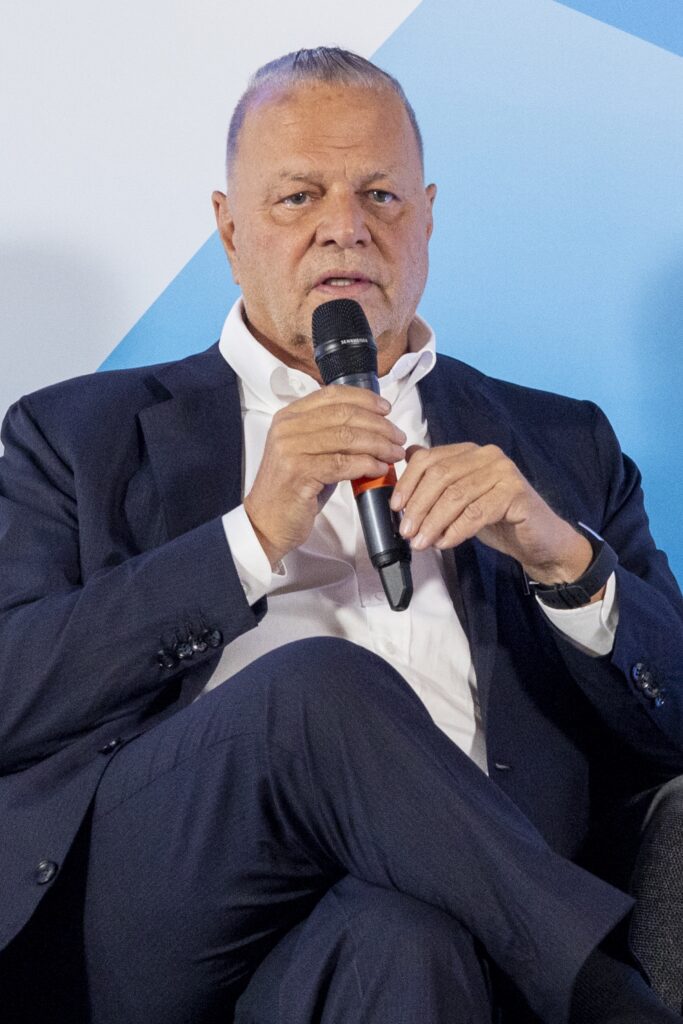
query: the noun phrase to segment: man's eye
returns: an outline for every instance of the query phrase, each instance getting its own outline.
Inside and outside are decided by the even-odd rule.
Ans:
[[[381,205],[387,205],[397,198],[394,194],[388,191],[379,189],[370,190],[369,194],[373,201]]]
[[[299,192],[286,197],[281,201],[285,206],[294,207],[303,206],[309,197],[307,192]]]

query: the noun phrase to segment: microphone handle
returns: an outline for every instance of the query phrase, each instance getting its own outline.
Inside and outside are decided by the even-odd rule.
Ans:
[[[390,466],[386,474],[377,478],[362,477],[351,482],[358,509],[368,554],[374,567],[378,570],[388,602],[393,610],[405,610],[409,605],[413,592],[410,568],[411,554],[409,543],[399,534],[400,516],[390,508],[390,498],[397,479],[394,467]],[[341,376],[335,379],[334,383],[366,388],[380,395],[378,378],[375,373],[365,372]]]

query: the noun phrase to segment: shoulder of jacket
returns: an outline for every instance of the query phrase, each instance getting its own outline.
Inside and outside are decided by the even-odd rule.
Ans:
[[[513,428],[517,425],[549,427],[555,422],[566,428],[572,424],[587,427],[593,422],[598,408],[591,400],[580,399],[541,389],[530,387],[490,376],[470,365],[451,356],[438,354],[437,361],[443,384],[453,393],[464,392],[470,400],[484,407],[489,414],[504,418]]]
[[[170,390],[163,384],[164,377],[172,373],[174,378],[191,380],[198,366],[210,359],[216,359],[217,345],[212,345],[208,350],[178,360],[132,368],[99,371],[77,376],[45,387],[21,397],[11,408],[22,408],[41,422],[57,417],[60,423],[70,422],[92,422],[92,417],[102,417],[115,409],[120,416],[133,415],[146,406],[170,397]]]

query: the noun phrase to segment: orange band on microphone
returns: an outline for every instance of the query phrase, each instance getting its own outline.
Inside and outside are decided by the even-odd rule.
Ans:
[[[394,487],[397,481],[395,470],[393,466],[390,466],[389,470],[384,476],[377,478],[371,478],[363,477],[356,480],[352,481],[352,488],[355,497],[367,490],[383,487]]]

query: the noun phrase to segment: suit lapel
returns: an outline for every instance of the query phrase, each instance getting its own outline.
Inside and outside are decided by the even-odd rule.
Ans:
[[[242,499],[242,423],[237,378],[215,345],[203,354],[165,366],[155,373],[150,385],[157,401],[140,412],[139,418],[164,513],[169,540],[236,507]],[[475,539],[443,554],[447,583],[457,613],[468,636],[477,676],[479,698],[484,719],[496,647],[496,598],[495,577],[498,554]],[[511,455],[512,441],[509,429],[490,414],[485,400],[463,387],[458,375],[458,362],[439,358],[435,367],[418,385],[433,446],[469,441],[481,444],[495,443]]]
[[[443,554],[446,580],[456,611],[467,634],[477,678],[477,689],[482,715],[485,722],[492,673],[497,644],[496,573],[499,554],[474,538]],[[418,385],[433,447],[470,441],[481,445],[494,443],[510,454],[512,442],[508,427],[490,415],[487,400],[471,388],[464,388],[459,375],[457,362],[438,358],[436,366]]]
[[[242,430],[239,394],[235,374],[222,357],[216,345],[205,353],[164,367],[153,376],[153,389],[163,400],[142,410],[139,416],[154,476],[161,499],[169,540],[236,507],[241,502]]]

